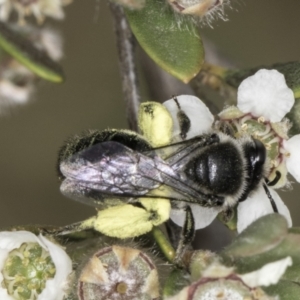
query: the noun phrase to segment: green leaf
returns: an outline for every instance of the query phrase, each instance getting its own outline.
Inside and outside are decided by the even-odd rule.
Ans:
[[[276,247],[266,252],[256,255],[245,257],[236,258],[231,257],[231,263],[226,262],[226,264],[233,265],[236,267],[237,272],[241,274],[251,272],[255,270],[259,269],[266,264],[291,256],[293,263],[291,267],[290,266],[282,277],[284,279],[300,283],[300,234],[290,234],[287,235],[283,241]]]
[[[162,68],[177,78],[186,83],[190,81],[200,70],[204,60],[204,51],[201,39],[194,24],[187,20],[179,20],[171,8],[166,5],[165,1],[161,0],[147,0],[144,8],[140,10],[131,10],[127,9],[126,12],[132,31],[142,47],[151,58]]]
[[[21,35],[11,29],[4,23],[0,21],[0,47],[4,50],[10,55],[29,69],[38,76],[46,80],[58,83],[62,82],[64,78],[62,71],[59,65],[50,58],[45,52],[41,51],[34,47],[30,41],[26,39]]]
[[[183,269],[173,269],[168,276],[165,282],[163,289],[163,294],[164,298],[172,296],[176,294],[181,290],[190,284],[189,280],[189,274]]]
[[[286,236],[288,232],[287,227],[287,223],[284,217],[278,214],[270,214],[258,219],[258,220],[253,223],[240,234],[236,238],[222,253],[226,255],[234,258],[247,257],[263,253],[272,249],[281,243]]]
[[[272,285],[268,287],[263,287],[263,288],[268,295],[273,296],[279,296],[280,300],[299,300],[300,298],[300,288],[299,284],[292,282],[284,280],[280,280],[277,285]]]

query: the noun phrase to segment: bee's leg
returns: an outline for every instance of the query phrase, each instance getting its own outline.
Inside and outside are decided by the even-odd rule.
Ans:
[[[181,108],[181,107],[176,96],[173,96],[173,100],[174,100],[178,108],[177,117],[179,125],[180,131],[180,135],[183,141],[184,140],[185,140],[189,131],[191,126],[191,122],[189,118]]]
[[[186,211],[185,222],[183,227],[182,228],[181,234],[176,252],[175,263],[176,263],[180,265],[184,254],[186,250],[191,244],[192,243],[195,236],[195,226],[194,219],[190,206],[187,206],[185,210]]]
[[[96,217],[92,217],[84,221],[79,222],[64,226],[59,227],[52,230],[53,229],[49,230],[49,229],[44,230],[44,233],[53,235],[58,236],[60,236],[74,233],[79,232],[84,230],[93,229],[93,225],[95,218]]]
[[[269,199],[274,212],[274,213],[278,213],[278,209],[276,204],[266,184],[264,182],[263,187],[264,189],[266,194]]]
[[[275,178],[271,181],[266,180],[267,185],[270,186],[275,186],[281,178],[281,173],[278,171],[276,171],[275,174]]]
[[[178,247],[179,240],[181,235],[182,227],[179,226],[172,221],[172,219],[169,219],[165,224],[169,239],[174,249],[177,249]]]
[[[231,221],[235,216],[234,208],[230,207],[226,208],[223,212],[222,210],[221,216],[222,222],[226,223],[225,224]]]

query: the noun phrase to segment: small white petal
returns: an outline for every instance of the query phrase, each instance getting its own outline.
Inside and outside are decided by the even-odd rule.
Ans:
[[[272,284],[276,284],[280,279],[281,277],[285,272],[287,268],[288,267],[292,265],[292,261],[291,257],[287,257],[285,258],[265,265],[260,269],[247,274],[239,275],[239,276],[247,285],[253,288],[255,287],[262,286],[268,286]]]
[[[188,204],[191,208],[194,217],[195,223],[195,230],[199,229],[204,228],[211,224],[216,217],[220,211],[222,209],[214,208],[209,208],[201,206],[197,204]],[[185,217],[185,213],[184,209],[179,210],[175,209],[172,209],[171,212],[170,217],[174,223],[178,224],[177,225],[182,227],[184,225]]]
[[[186,115],[190,120],[191,125],[186,137],[186,139],[189,139],[201,134],[202,134],[210,129],[212,124],[214,120],[214,117],[209,110],[205,104],[198,98],[194,96],[188,95],[182,95],[176,97],[181,109]],[[173,120],[174,125],[173,130],[173,136],[177,138],[180,134],[180,128],[177,116],[179,109],[173,98],[164,102],[163,105],[167,108],[171,115]]]
[[[237,209],[238,219],[237,226],[237,230],[239,233],[241,232],[252,223],[259,218],[263,216],[274,212],[269,199],[264,190],[262,186],[259,189],[244,201],[239,204]],[[293,226],[292,225],[292,221],[290,213],[287,207],[283,202],[277,192],[270,188],[269,190],[274,200],[278,210],[278,212],[286,218],[289,227]]]
[[[288,140],[284,140],[284,144],[283,145],[285,149],[289,154],[289,155],[286,159],[286,166],[289,173],[291,173],[294,178],[299,182],[300,182],[300,136],[299,134],[294,136]]]
[[[4,79],[0,81],[0,97],[8,99],[11,103],[12,104],[23,104],[27,103],[32,92],[32,88],[30,86],[20,87],[11,82],[7,80]]]
[[[238,108],[245,113],[251,113],[254,117],[259,117],[263,116],[266,120],[273,122],[280,122],[285,115],[290,111],[293,106],[295,101],[293,92],[286,84],[284,76],[276,70],[270,70],[262,69],[253,75],[245,79],[240,85],[238,89]]]
[[[63,46],[63,42],[62,38],[59,33],[55,31],[48,28],[41,30],[41,42],[48,54],[53,60],[58,61],[63,57],[63,49],[62,51]]]
[[[72,272],[72,261],[63,249],[59,246],[50,241],[41,235],[39,237],[42,241],[47,247],[56,269],[56,273],[53,279],[47,280],[45,288],[42,292],[38,297],[37,300],[59,300],[63,299],[66,290],[68,286],[67,279],[68,275]]]

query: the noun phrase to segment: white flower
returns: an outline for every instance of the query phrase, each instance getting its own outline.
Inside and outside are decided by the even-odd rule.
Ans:
[[[287,87],[284,76],[276,70],[268,70],[262,69],[252,76],[245,79],[238,88],[238,92],[237,107],[244,113],[249,113],[254,116],[271,122],[271,127],[274,127],[279,124],[285,124],[281,122],[285,115],[290,111],[293,106],[295,101],[293,91]],[[289,139],[288,141],[286,137],[278,136],[281,140],[281,146],[280,153],[282,154],[281,159],[285,165],[289,173],[291,173],[296,180],[300,183],[300,135],[296,135]]]
[[[177,115],[180,110],[183,110],[190,120],[190,124],[191,126],[187,134],[186,139],[189,139],[193,137],[201,134],[208,131],[211,127],[214,121],[214,117],[209,110],[205,104],[198,98],[194,96],[188,95],[176,96],[177,103],[172,99],[165,101],[163,104],[167,109],[171,115],[173,120],[173,139],[178,141],[180,134],[180,127]],[[179,109],[178,104],[180,107]]]
[[[286,158],[286,166],[289,172],[299,183],[300,181],[300,150],[299,152],[300,146],[300,136],[299,134],[294,136],[288,140],[284,140],[283,145],[288,154]]]
[[[292,260],[290,256],[285,258],[265,265],[259,269],[249,273],[243,274],[239,274],[235,273],[233,268],[229,268],[218,263],[211,264],[202,274],[201,278],[183,289],[176,295],[166,299],[171,300],[185,300],[208,299],[228,299],[235,300],[250,299],[273,300],[278,299],[278,297],[267,296],[260,288],[262,286],[269,286],[273,284],[277,284],[280,279],[288,267],[292,265]]]
[[[268,214],[273,213],[273,209],[271,205],[270,201],[262,187],[260,187],[255,193],[251,195],[244,201],[240,203],[237,208],[238,220],[237,224],[238,232],[242,231],[251,223],[255,220],[263,216]],[[277,207],[280,214],[284,215],[290,228],[292,225],[292,220],[289,211],[287,207],[281,199],[277,192],[276,193],[273,189],[269,189],[272,197]]]
[[[13,232],[0,232],[0,300],[13,300],[16,298],[11,294],[15,293],[15,295],[24,290],[24,283],[29,281],[31,285],[28,289],[32,295],[36,295],[34,299],[41,300],[62,300],[65,294],[68,284],[67,278],[72,271],[72,263],[69,257],[63,249],[59,246],[50,241],[41,235],[37,236],[30,232],[26,231],[17,231]],[[21,261],[18,262],[18,268],[30,266],[36,272],[28,272],[27,276],[31,278],[24,277],[24,275],[15,274],[15,277],[8,272],[9,266],[13,264],[16,257]],[[44,278],[48,278],[44,283],[40,277],[36,280],[41,281],[41,284],[45,286],[41,293],[37,293],[36,289],[32,287],[32,283],[31,279],[36,279],[34,276],[41,265],[42,264],[43,269],[42,274]],[[30,251],[39,251],[40,248],[41,253],[35,260],[31,258]],[[51,277],[45,277],[48,270]],[[22,282],[19,278],[23,276]],[[50,267],[54,264],[54,268]]]
[[[204,133],[211,129],[213,121],[213,117],[203,102],[196,97],[183,95],[176,97],[180,107],[189,118],[191,122],[189,131],[186,137],[191,138]],[[238,232],[240,232],[257,219],[262,216],[274,212],[269,199],[261,186],[257,191],[251,193],[245,201],[238,204]],[[222,208],[205,208],[193,203],[191,206],[195,220],[195,228],[200,229],[209,225],[215,218]],[[177,141],[179,132],[179,124],[176,125],[177,116],[179,108],[173,99],[165,102],[164,104],[167,108],[172,116],[173,120],[175,122],[173,135]],[[270,189],[270,192],[277,206],[279,213],[285,216],[290,227],[292,223],[289,211],[279,196],[274,190]],[[178,226],[183,226],[185,218],[185,211],[172,209],[170,217]]]
[[[293,92],[286,84],[284,75],[275,70],[271,70],[261,69],[252,76],[245,79],[240,85],[238,89],[238,102],[237,106],[243,113],[251,113],[254,117],[259,117],[263,116],[266,120],[273,122],[280,122],[285,115],[290,111],[293,106],[295,101]]]
[[[285,272],[288,267],[292,265],[292,261],[291,257],[286,257],[286,258],[264,265],[261,269],[245,274],[239,276],[249,287],[268,286],[272,285],[273,284],[277,284],[281,277]]]
[[[24,23],[25,17],[29,15],[34,15],[39,23],[43,22],[45,17],[47,16],[51,17],[55,19],[64,19],[64,12],[62,6],[69,4],[72,0],[34,0],[29,2],[25,0],[17,0],[19,1],[11,0],[2,0],[0,3],[0,19],[3,21],[7,21],[10,16],[12,11],[15,10],[18,14],[20,23]]]

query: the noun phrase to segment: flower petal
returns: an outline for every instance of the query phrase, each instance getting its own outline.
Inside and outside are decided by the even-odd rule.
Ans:
[[[263,216],[274,212],[269,199],[264,191],[263,187],[261,187],[243,202],[238,205],[237,212],[238,215],[237,230],[239,233],[241,232],[252,223],[259,218]],[[283,202],[278,194],[274,190],[270,188],[269,190],[274,200],[278,210],[278,212],[286,218],[289,227],[293,226],[291,218],[290,213],[287,207]]]
[[[251,113],[254,117],[259,117],[263,116],[266,120],[273,122],[280,122],[285,115],[290,111],[293,106],[295,101],[293,92],[286,84],[284,76],[276,70],[270,70],[262,69],[253,75],[245,79],[240,85],[238,89],[238,108],[245,113]]]
[[[42,292],[38,297],[37,300],[62,300],[68,287],[68,283],[67,279],[72,271],[72,261],[66,253],[60,246],[55,244],[41,235],[39,237],[44,244],[46,245],[54,264],[56,268],[56,272],[54,278],[47,280],[45,288]]]
[[[284,140],[284,144],[283,145],[285,149],[285,150],[289,152],[289,156],[286,159],[286,166],[289,173],[291,173],[294,178],[299,182],[300,182],[300,136],[299,134],[294,136],[288,140]]]
[[[167,108],[171,115],[173,120],[173,135],[176,139],[180,137],[181,131],[178,117],[178,113],[181,111],[189,118],[190,122],[190,126],[187,132],[186,139],[189,139],[201,134],[209,130],[214,120],[214,117],[209,110],[205,104],[198,98],[194,96],[188,95],[182,95],[176,97],[180,107],[179,108],[177,104],[173,98],[164,102],[163,105]]]
[[[292,261],[291,257],[286,257],[286,258],[264,265],[261,269],[245,274],[238,276],[250,287],[267,286],[278,283],[281,277],[285,272],[287,268],[287,267],[292,265]]]
[[[216,217],[220,211],[220,209],[216,208],[209,208],[201,206],[197,204],[188,204],[191,208],[194,217],[195,223],[195,230],[199,229],[204,228],[211,224]],[[178,210],[176,209],[172,209],[171,212],[170,217],[174,223],[181,227],[184,225],[185,219],[185,210],[183,209]]]

